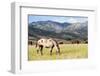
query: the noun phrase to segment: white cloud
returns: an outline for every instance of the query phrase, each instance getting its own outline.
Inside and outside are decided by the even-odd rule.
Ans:
[[[70,23],[75,23],[80,22],[75,18],[70,18],[66,21]]]
[[[67,18],[67,22],[72,23],[73,23],[82,22],[80,23],[88,21],[88,18],[83,18],[79,17],[75,18],[77,17],[70,17],[72,18]]]

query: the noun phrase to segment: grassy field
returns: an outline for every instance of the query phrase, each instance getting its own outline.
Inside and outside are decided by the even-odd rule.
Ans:
[[[52,56],[50,56],[50,50],[49,52],[50,48],[44,48],[43,50],[43,54],[45,55],[41,56],[40,52],[38,55],[36,49],[34,45],[33,46],[29,45],[28,48],[28,59],[29,61],[36,60],[48,60],[61,59],[73,59],[86,58],[88,57],[88,48],[87,44],[60,44],[61,55],[56,55],[56,51],[54,48],[53,51]]]

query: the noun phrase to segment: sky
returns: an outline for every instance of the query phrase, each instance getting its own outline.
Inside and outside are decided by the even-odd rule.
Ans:
[[[88,17],[84,17],[76,16],[50,16],[36,15],[29,15],[28,18],[29,23],[33,22],[42,21],[48,21],[48,20],[62,23],[66,22],[70,23],[74,23],[81,22],[81,23],[87,21],[88,21]]]

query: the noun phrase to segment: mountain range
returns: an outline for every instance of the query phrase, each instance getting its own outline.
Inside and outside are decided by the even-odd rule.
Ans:
[[[80,22],[74,23],[70,23],[66,22],[62,23],[53,21],[48,21],[50,20],[46,21],[41,21],[33,22],[28,24],[28,33],[29,39],[36,40],[43,37],[48,37],[57,39],[66,40],[80,39],[81,40],[87,40],[88,30],[88,21],[81,23]]]

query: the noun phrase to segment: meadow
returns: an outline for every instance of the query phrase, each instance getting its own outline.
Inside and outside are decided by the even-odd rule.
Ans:
[[[60,47],[61,54],[59,55],[56,54],[56,51],[54,47],[52,55],[51,57],[50,52],[50,48],[43,48],[43,55],[41,56],[40,52],[38,55],[35,47],[35,45],[28,45],[28,59],[29,61],[38,60],[49,60],[64,59],[75,59],[88,58],[88,44],[61,44],[59,45]]]

